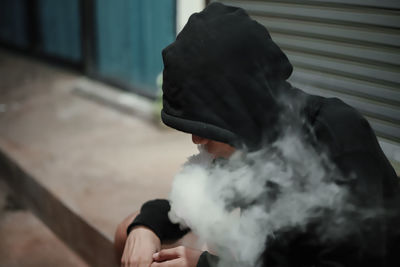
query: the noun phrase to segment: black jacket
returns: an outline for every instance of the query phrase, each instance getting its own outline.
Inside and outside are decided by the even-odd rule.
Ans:
[[[164,69],[162,118],[165,124],[176,129],[214,140],[228,143],[239,149],[256,150],[275,141],[287,127],[297,128],[303,132],[306,140],[318,151],[324,151],[344,177],[353,177],[341,185],[349,189],[358,207],[380,210],[380,215],[368,221],[359,221],[360,226],[345,238],[337,242],[323,243],[317,238],[312,226],[302,231],[283,232],[270,242],[263,256],[264,265],[269,267],[280,266],[375,266],[400,266],[400,189],[399,180],[389,162],[383,153],[367,120],[353,108],[336,98],[324,98],[307,94],[293,87],[286,81],[292,72],[292,66],[285,55],[273,41],[265,28],[253,20],[241,9],[213,3],[203,11],[192,15],[187,24],[175,41],[163,51]],[[163,240],[181,238],[186,232],[168,220],[169,204],[167,200],[153,200],[144,204],[139,215],[127,231],[136,225],[147,225]],[[208,266],[211,259],[208,253],[203,253],[197,266]]]

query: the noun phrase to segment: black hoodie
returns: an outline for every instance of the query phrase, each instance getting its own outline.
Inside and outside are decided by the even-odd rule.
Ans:
[[[383,153],[369,124],[356,110],[335,98],[324,98],[307,94],[293,87],[286,81],[292,73],[292,66],[286,56],[273,41],[265,27],[250,18],[242,9],[212,2],[203,12],[193,14],[175,42],[163,50],[164,69],[162,121],[173,128],[213,140],[227,143],[239,149],[256,150],[276,140],[289,127],[300,130],[315,149],[325,151],[344,177],[356,178],[344,185],[349,188],[360,207],[374,208],[383,211],[381,215],[357,230],[351,237],[339,242],[320,243],[313,230],[285,233],[270,243],[263,255],[263,264],[268,267],[281,266],[375,266],[400,266],[400,191],[399,180],[389,162]],[[140,213],[128,230],[137,225],[145,225],[152,229],[163,241],[182,237],[186,232],[170,222],[167,215],[170,208],[168,200],[153,200],[144,204]],[[197,266],[208,266],[210,259],[209,253],[203,253]]]
[[[292,67],[286,56],[272,40],[267,30],[261,25],[248,17],[244,10],[215,3],[210,5],[202,12],[192,15],[187,24],[178,36],[175,42],[163,50],[164,69],[163,92],[164,90],[162,117],[164,123],[179,130],[236,146],[246,145],[251,147],[258,146],[262,138],[273,138],[273,132],[269,130],[276,123],[280,110],[279,103],[275,100],[278,87],[287,86],[285,82],[292,72]]]

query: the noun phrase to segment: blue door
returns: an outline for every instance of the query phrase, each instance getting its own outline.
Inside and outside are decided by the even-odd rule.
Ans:
[[[95,10],[96,58],[95,69],[101,76],[129,83],[140,91],[145,91],[150,95],[155,95],[157,90],[156,83],[156,77],[162,70],[162,65],[161,50],[175,39],[175,0],[118,0],[114,1],[104,0],[97,0]]]
[[[29,45],[28,34],[26,25],[27,25],[26,21],[27,5],[26,1],[22,0],[2,0],[0,3],[0,42],[16,46],[20,48],[27,48]]]
[[[39,45],[40,52],[50,56],[53,56],[73,62],[77,62],[81,61],[81,32],[80,9],[80,0],[38,0],[38,24],[41,43]]]

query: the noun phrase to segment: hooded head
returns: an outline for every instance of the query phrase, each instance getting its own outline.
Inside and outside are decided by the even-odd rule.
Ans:
[[[162,54],[164,63],[163,82],[163,102],[162,119],[165,124],[178,130],[221,142],[227,143],[237,148],[246,147],[250,149],[258,148],[264,142],[268,142],[275,138],[277,131],[277,123],[282,107],[276,99],[280,90],[286,90],[286,80],[292,72],[292,67],[286,56],[272,40],[266,28],[250,18],[243,9],[224,5],[219,3],[211,3],[202,12],[193,14],[174,42],[163,50]]]

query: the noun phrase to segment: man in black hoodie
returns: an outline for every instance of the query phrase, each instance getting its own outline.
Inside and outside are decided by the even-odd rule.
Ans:
[[[163,50],[164,67],[162,120],[167,125],[178,130],[192,134],[194,143],[205,144],[209,151],[217,157],[229,157],[234,150],[255,151],[272,144],[289,128],[297,130],[303,141],[308,143],[318,152],[325,153],[344,179],[337,183],[348,189],[357,208],[380,211],[366,222],[360,221],[359,228],[346,237],[336,242],[323,242],[317,238],[313,227],[284,233],[268,243],[262,258],[263,266],[342,266],[353,267],[358,266],[391,267],[400,266],[400,191],[399,180],[389,162],[383,153],[369,124],[356,110],[335,98],[324,98],[307,94],[292,86],[286,81],[292,73],[292,66],[286,56],[272,40],[266,28],[250,18],[243,9],[212,3],[204,11],[192,15],[176,41]],[[180,230],[179,225],[171,223],[168,217],[170,206],[168,200],[154,200],[145,203],[139,212],[119,226],[116,236],[116,245],[122,258],[123,266],[203,266],[208,266],[219,259],[207,253],[181,247],[152,254],[161,250],[161,244],[169,240],[179,239],[190,230]]]

